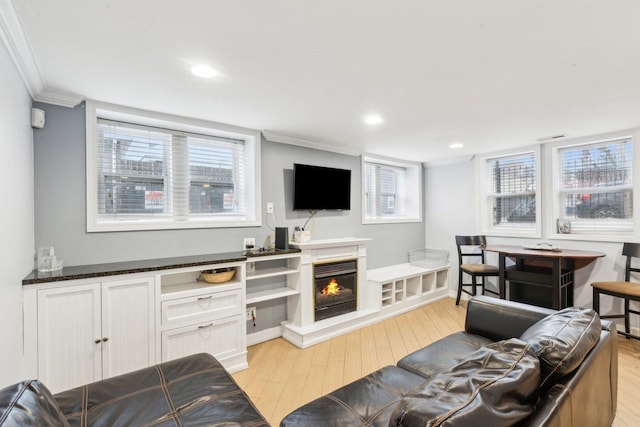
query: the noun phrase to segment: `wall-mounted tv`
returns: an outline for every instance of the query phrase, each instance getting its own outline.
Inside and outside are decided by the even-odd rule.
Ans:
[[[300,164],[294,164],[294,195],[293,210],[350,210],[351,180],[351,170]]]

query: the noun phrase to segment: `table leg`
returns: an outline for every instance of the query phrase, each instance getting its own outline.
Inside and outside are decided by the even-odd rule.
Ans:
[[[574,259],[570,258],[566,260],[566,266],[567,270],[571,272],[570,275],[570,283],[567,284],[566,292],[567,298],[565,307],[572,307],[574,304],[574,294],[575,274],[575,270]]]
[[[561,307],[562,294],[561,279],[561,258],[552,258],[552,278],[552,308],[555,310],[559,310]]]
[[[505,272],[505,266],[506,262],[505,259],[505,254],[501,253],[499,255],[499,297],[502,299],[506,299],[506,293]]]

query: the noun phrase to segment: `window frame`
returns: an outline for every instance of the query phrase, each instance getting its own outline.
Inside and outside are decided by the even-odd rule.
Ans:
[[[86,226],[87,232],[129,231],[210,228],[251,227],[262,226],[260,178],[260,157],[261,135],[259,131],[213,122],[198,119],[188,118],[95,101],[87,100],[85,104],[86,132]],[[192,215],[185,221],[177,221],[171,216],[160,218],[137,218],[101,221],[98,206],[98,159],[97,134],[98,118],[103,119],[131,123],[135,125],[155,127],[200,134],[217,137],[241,140],[246,144],[247,156],[247,166],[245,185],[245,214],[205,215],[198,213]]]
[[[640,204],[638,197],[633,197],[633,210],[634,214],[630,222],[632,229],[627,232],[616,232],[613,220],[610,227],[605,227],[599,232],[577,234],[573,233],[564,234],[558,232],[556,219],[562,217],[561,212],[563,207],[560,202],[560,180],[561,171],[559,151],[563,149],[595,144],[627,138],[631,139],[633,152],[632,157],[632,191],[635,196],[637,188],[640,188],[640,178],[638,174],[638,165],[640,165],[640,155],[637,143],[640,139],[640,128],[570,139],[545,144],[545,155],[552,177],[545,187],[545,207],[546,205],[545,216],[548,220],[545,229],[547,238],[551,239],[566,240],[595,241],[616,242],[637,241],[640,236]]]
[[[368,154],[361,155],[361,184],[362,224],[410,223],[423,222],[423,167],[422,163],[408,161]],[[374,163],[380,165],[406,169],[405,178],[405,184],[406,196],[405,201],[406,215],[389,217],[382,216],[368,217],[366,210],[366,174],[365,167],[367,163]],[[394,199],[394,205],[398,201]]]
[[[475,161],[476,165],[476,204],[478,211],[478,227],[484,235],[492,236],[541,238],[542,234],[542,226],[543,220],[542,216],[541,195],[542,191],[541,174],[542,165],[541,158],[541,150],[540,145],[535,145],[521,148],[516,150],[508,150],[491,153],[476,157]],[[490,209],[489,204],[491,200],[489,188],[489,163],[497,159],[513,157],[528,154],[533,154],[536,167],[534,180],[535,180],[536,221],[534,226],[512,225],[494,225],[489,214]]]

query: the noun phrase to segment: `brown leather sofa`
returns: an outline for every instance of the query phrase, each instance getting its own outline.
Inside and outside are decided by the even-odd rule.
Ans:
[[[446,337],[401,359],[396,366],[387,366],[307,404],[292,412],[282,420],[281,427],[300,426],[476,426],[610,426],[615,416],[617,400],[617,353],[615,324],[601,321],[594,310],[573,308],[558,311],[492,298],[477,296],[468,301],[465,330]]]
[[[281,426],[493,426],[610,426],[615,416],[617,394],[617,354],[615,325],[601,321],[593,310],[569,309],[557,312],[537,307],[486,297],[473,297],[468,303],[465,330],[455,333],[405,357],[395,366],[387,366],[306,405],[294,411],[282,420]],[[53,395],[37,380],[25,381],[0,390],[0,426],[240,426],[253,427],[268,426],[267,422],[223,367],[209,354],[198,354],[93,383]]]
[[[21,427],[40,426],[110,426],[236,426],[258,427],[269,425],[250,400],[220,364],[211,355],[202,353],[190,356],[104,380],[52,395],[45,386],[36,380],[25,381],[0,390],[0,425]]]

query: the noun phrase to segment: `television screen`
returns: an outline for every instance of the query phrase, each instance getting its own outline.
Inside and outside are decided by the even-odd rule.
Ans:
[[[351,171],[349,170],[317,166],[298,164],[294,164],[294,210],[350,210]]]

